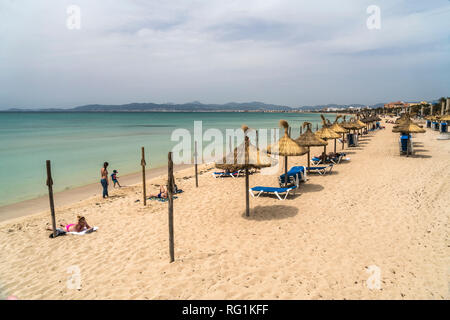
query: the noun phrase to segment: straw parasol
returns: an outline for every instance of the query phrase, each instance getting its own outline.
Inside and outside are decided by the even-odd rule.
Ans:
[[[344,141],[345,139],[344,134],[348,132],[348,130],[344,128],[337,122],[339,118],[343,117],[341,115],[337,115],[335,120],[333,124],[331,125],[330,129],[337,133],[338,134],[342,134],[342,150],[344,147]],[[334,151],[336,154],[336,141],[335,139]]]
[[[321,129],[315,132],[315,135],[319,138],[325,140],[333,139],[337,139],[340,138],[340,135],[335,132],[326,125],[326,123],[325,119],[323,115],[321,115],[322,121],[323,121],[323,125]],[[324,156],[324,161],[325,163],[326,151],[326,144],[324,147],[324,153],[323,158]]]
[[[242,129],[244,132],[244,142],[235,148],[233,152],[229,154],[224,157],[222,163],[216,163],[215,166],[220,169],[233,171],[243,169],[245,170],[245,182],[246,204],[246,216],[249,216],[249,174],[248,170],[251,168],[257,168],[268,167],[272,165],[273,161],[269,156],[262,152],[256,147],[250,143],[249,138],[247,134],[248,127],[243,124]]]
[[[284,136],[277,142],[267,147],[267,153],[286,157],[285,158],[285,177],[287,177],[287,172],[288,156],[300,156],[305,154],[309,151],[307,149],[301,146],[294,140],[290,138],[288,134],[288,130],[289,126],[287,120],[280,120],[280,126],[284,127]],[[287,179],[285,179],[285,186],[287,186]]]
[[[325,146],[329,143],[328,142],[324,140],[319,138],[312,132],[311,128],[312,124],[309,122],[304,122],[302,127],[306,127],[306,131],[296,139],[295,140],[300,146],[307,147],[308,158],[307,165],[308,169],[310,166],[310,147],[313,146]]]
[[[442,121],[450,121],[450,114],[445,114],[447,115],[443,115],[440,119]]]
[[[412,133],[422,133],[427,132],[422,128],[420,127],[411,120],[409,119],[408,118],[405,122],[400,125],[399,125],[392,129],[392,132],[403,133],[407,134]]]

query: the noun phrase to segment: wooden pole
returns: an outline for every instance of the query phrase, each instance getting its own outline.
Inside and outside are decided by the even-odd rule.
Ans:
[[[48,186],[49,198],[50,207],[52,223],[53,233],[53,237],[56,238],[56,228],[55,213],[54,204],[53,191],[52,187],[53,183],[51,172],[51,164],[50,160],[47,160],[46,163],[47,174],[47,178],[46,185]]]
[[[300,126],[300,135],[302,135],[302,126]]]
[[[259,148],[259,133],[257,129],[256,131],[256,146],[258,150]]]
[[[168,155],[168,209],[168,213],[169,235],[169,245],[170,259],[170,263],[174,262],[174,239],[173,216],[173,184],[174,186],[173,177],[173,169],[172,152],[169,152]]]
[[[143,201],[144,207],[146,204],[146,183],[145,168],[146,164],[145,157],[145,151],[143,146],[141,149],[141,162],[142,170],[143,188]]]
[[[320,130],[319,129],[319,126],[317,122],[316,124],[316,131]]]
[[[289,127],[288,136],[291,137],[291,127]]]
[[[197,141],[195,141],[194,158],[195,171],[195,175],[196,187],[198,187],[198,171],[197,154]]]
[[[308,154],[307,169],[308,167],[307,171],[309,172],[310,162],[310,148],[308,145]]]
[[[288,169],[287,171],[288,162],[288,158],[289,157],[285,156],[285,186],[286,188],[288,184],[287,180],[288,181],[287,173]]]
[[[249,217],[249,175],[248,164],[249,158],[248,160],[249,154],[248,156],[249,148],[249,140],[248,136],[245,136],[245,184],[246,204],[246,216]]]
[[[342,141],[342,151],[344,148],[345,141],[344,143],[345,139],[345,133],[341,133],[343,134],[342,138],[343,136]]]
[[[334,139],[334,153],[336,153],[336,143],[337,145],[336,139]]]

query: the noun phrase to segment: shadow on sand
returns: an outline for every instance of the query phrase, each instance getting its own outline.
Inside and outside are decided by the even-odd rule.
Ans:
[[[309,183],[306,183],[301,185],[300,184],[299,191],[301,193],[318,192],[323,190],[324,188],[322,185]],[[330,173],[333,174],[334,170]],[[337,175],[337,172],[336,173]]]
[[[272,206],[256,206],[250,210],[250,216],[248,217],[245,216],[245,211],[242,215],[243,218],[248,220],[263,221],[274,220],[278,220],[290,218],[296,216],[298,212],[298,208],[293,206],[281,205],[274,205]]]

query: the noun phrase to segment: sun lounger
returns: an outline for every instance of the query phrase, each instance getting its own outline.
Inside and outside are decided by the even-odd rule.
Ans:
[[[305,182],[307,181],[306,174],[306,168],[303,166],[293,166],[287,173],[288,180],[288,184],[293,184],[298,186],[300,181],[304,181]],[[281,174],[283,175],[279,176],[279,180],[280,186],[284,186],[285,184],[285,174]]]
[[[322,162],[322,158],[318,157],[313,157],[311,158],[311,162],[313,165],[317,165],[321,163]]]
[[[294,194],[297,187],[296,185],[286,188],[265,187],[260,186],[254,187],[249,189],[249,193],[254,197],[258,197],[263,193],[268,193],[275,194],[278,198],[280,200],[285,200],[289,194],[290,190],[294,190]],[[285,194],[284,198],[280,197],[281,196],[279,195],[284,193]],[[258,192],[255,196],[254,192]]]
[[[333,164],[331,164],[327,166],[323,166],[309,167],[307,169],[309,173],[318,173],[321,175],[323,175],[327,173],[331,173],[333,166]]]
[[[232,178],[239,177],[241,174],[241,170],[237,170],[239,171],[231,172],[214,172],[212,173],[213,177],[217,178],[232,177]]]

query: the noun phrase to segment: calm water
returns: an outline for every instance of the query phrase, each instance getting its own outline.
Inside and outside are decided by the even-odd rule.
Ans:
[[[292,127],[292,137],[298,137],[299,127],[304,121],[312,122],[314,126],[320,122],[320,116],[315,114],[258,113],[0,113],[0,172],[1,176],[0,191],[0,206],[36,197],[47,194],[45,160],[51,160],[55,192],[99,181],[99,171],[104,161],[110,162],[109,172],[116,168],[121,175],[140,171],[140,146],[146,147],[147,161],[147,168],[155,168],[167,164],[167,153],[177,142],[170,141],[171,132],[177,128],[185,128],[193,132],[194,121],[203,120],[203,131],[209,128],[228,129],[238,128],[244,123],[253,128],[277,128],[279,119],[286,119]],[[333,121],[334,115],[330,114],[326,117]]]

